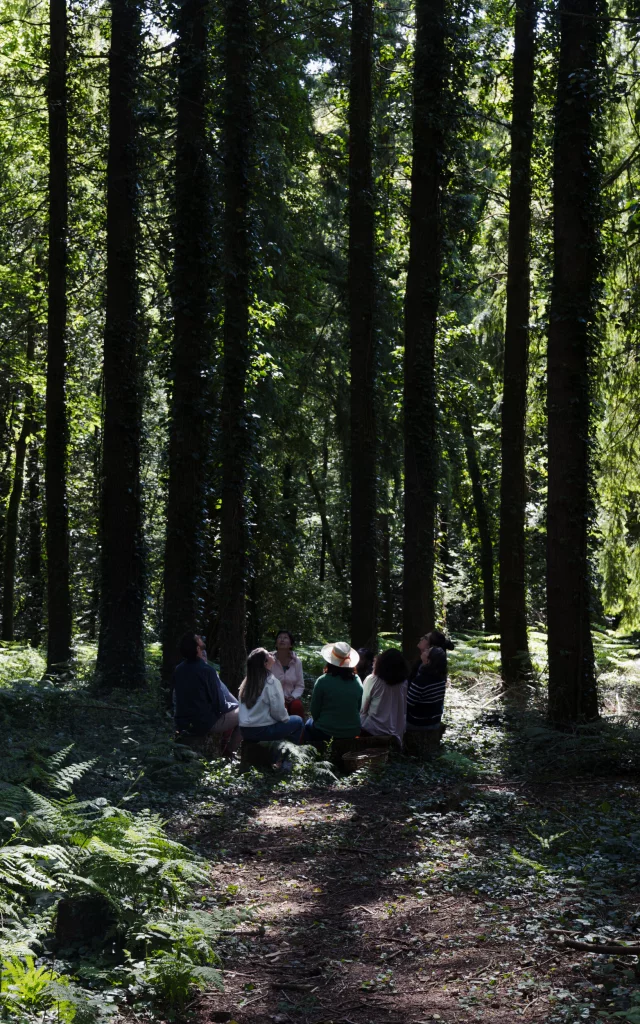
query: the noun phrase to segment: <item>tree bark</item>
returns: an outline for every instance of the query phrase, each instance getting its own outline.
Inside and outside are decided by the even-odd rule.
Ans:
[[[45,415],[46,425],[45,464],[48,642],[47,649],[47,672],[52,673],[65,670],[71,658],[72,616],[69,557],[69,534],[66,479],[68,432],[65,390],[66,358],[68,189],[67,17],[66,0],[50,0],[50,50],[48,96],[49,140],[49,217],[47,363]]]
[[[417,638],[435,625],[434,585],[436,517],[438,474],[437,400],[435,370],[435,344],[440,291],[442,232],[441,198],[444,140],[444,99],[447,76],[444,0],[417,0],[413,103],[413,150],[411,184],[409,257],[405,303],[404,403],[404,456],[405,478],[404,510],[403,647],[406,658],[413,658]]]
[[[466,413],[461,413],[460,417],[466,452],[468,469],[471,482],[473,501],[480,545],[480,564],[483,587],[483,606],[484,630],[488,633],[495,633],[497,627],[495,615],[494,566],[493,548],[490,525],[476,443],[470,419]]]
[[[509,684],[527,677],[531,671],[527,631],[525,561],[525,511],[526,495],[525,450],[530,304],[531,161],[533,134],[535,29],[537,0],[517,0],[515,18],[513,73],[508,262],[501,442],[500,571],[499,595],[502,679]]]
[[[40,451],[37,439],[33,439],[29,447],[27,463],[28,497],[28,558],[29,602],[27,612],[27,626],[26,631],[32,647],[36,648],[40,646],[42,631],[43,591],[42,558],[41,500],[40,487]]]
[[[376,461],[375,386],[376,361],[374,336],[375,243],[372,156],[372,84],[373,0],[352,0],[349,113],[349,225],[348,281],[351,376],[350,462],[351,490],[351,641],[354,646],[377,649],[377,499]]]
[[[107,255],[104,360],[104,419],[101,510],[101,564],[100,623],[97,670],[102,687],[139,687],[145,680],[143,629],[144,591],[144,566],[140,474],[140,454],[142,407],[142,340],[138,309],[137,267],[138,215],[138,134],[136,109],[141,37],[141,18],[137,0],[111,0],[111,46],[109,58],[109,144],[107,170]]]
[[[326,543],[327,550],[336,578],[340,584],[343,580],[343,569],[334,544],[326,511],[326,506],[324,498],[316,481],[311,468],[307,465],[306,470],[308,480],[316,501],[321,519],[321,522]]]
[[[600,66],[602,25],[606,10],[603,0],[563,0],[559,8],[560,42],[554,135],[554,259],[548,349],[548,476],[547,579],[549,678],[549,712],[551,720],[559,725],[598,718],[598,706],[590,625],[588,539],[590,515],[590,441],[591,359],[595,328],[600,222],[598,139],[601,101]]]
[[[203,561],[203,532],[205,516],[205,490],[211,416],[207,372],[212,354],[211,297],[213,289],[212,216],[212,188],[207,149],[207,85],[209,0],[187,0],[178,9],[177,24],[178,86],[175,189],[175,252],[173,282],[174,327],[171,374],[172,381],[166,545],[164,562],[163,681],[168,684],[177,660],[177,650],[181,634],[197,631],[199,595]]]
[[[328,543],[328,535],[325,523],[326,519],[326,514],[325,518],[321,520],[322,525],[319,576],[319,582],[324,583],[326,570],[326,559]],[[322,470],[323,493],[326,494],[328,471],[328,442],[327,437],[329,424],[325,423],[322,446],[323,472]]]
[[[235,694],[244,675],[246,660],[246,491],[249,444],[245,391],[249,360],[249,271],[250,249],[249,237],[250,165],[253,123],[251,75],[253,58],[253,26],[249,0],[224,0],[224,64],[225,74],[223,128],[224,179],[224,313],[221,441],[222,447],[220,608],[219,635],[222,679]]]
[[[286,462],[283,468],[282,503],[283,545],[281,556],[284,574],[293,574],[295,570],[295,562],[297,538],[297,513],[296,494],[294,482],[293,466],[291,462]]]
[[[1,640],[11,642],[14,638],[14,591],[17,554],[17,546],[19,511],[23,492],[25,459],[28,439],[32,431],[32,409],[28,399],[20,434],[16,443],[16,448],[13,479],[7,510],[3,573],[2,616]]]

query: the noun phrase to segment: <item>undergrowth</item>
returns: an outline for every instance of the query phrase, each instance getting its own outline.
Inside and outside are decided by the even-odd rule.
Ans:
[[[434,796],[451,787],[501,780],[546,782],[588,776],[631,776],[640,767],[638,649],[606,632],[595,636],[604,718],[594,726],[568,734],[551,731],[544,720],[544,635],[534,632],[531,637],[535,674],[526,710],[504,704],[496,671],[499,654],[497,638],[474,634],[456,637],[446,715],[448,730],[443,755],[424,766],[400,757],[379,774],[364,770],[345,778],[310,748],[291,750],[291,774],[239,774],[235,766],[217,761],[205,766],[186,748],[176,757],[171,719],[155,685],[141,692],[102,695],[92,689],[91,674],[95,651],[88,647],[79,652],[77,676],[61,681],[42,681],[43,662],[38,653],[14,644],[0,649],[0,723],[5,741],[0,752],[0,1015],[23,1022],[73,1021],[77,1024],[112,1017],[127,1007],[165,1019],[181,1012],[197,990],[220,984],[219,937],[252,911],[232,909],[224,893],[212,895],[207,864],[194,839],[188,847],[179,841],[193,819],[231,820],[249,813],[257,801],[294,800],[311,788],[367,786],[433,794],[415,801],[410,828],[433,830],[439,813],[448,831],[447,816],[434,808]],[[438,873],[438,881],[451,893],[469,887],[495,901],[526,886],[551,891],[574,875],[607,884],[619,866],[638,856],[635,817],[627,819],[612,799],[609,805],[562,829],[562,813],[542,823],[538,810],[518,812],[518,826],[526,831],[526,842],[497,845],[495,862],[469,848],[454,873]],[[513,795],[465,802],[460,835],[484,814],[488,835],[514,817]],[[63,934],[58,909],[62,903],[92,908],[98,922],[94,936]],[[416,891],[434,883],[432,860],[413,868]],[[303,650],[309,686],[315,673],[318,649]]]

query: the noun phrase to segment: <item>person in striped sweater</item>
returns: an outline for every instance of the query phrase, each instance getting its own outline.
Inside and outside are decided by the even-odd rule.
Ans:
[[[427,730],[440,728],[447,682],[447,658],[444,650],[436,646],[430,646],[421,653],[421,664],[415,676],[410,680],[407,695],[407,731]]]

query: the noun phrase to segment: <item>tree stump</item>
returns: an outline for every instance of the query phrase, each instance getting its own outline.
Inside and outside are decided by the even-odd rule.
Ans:
[[[58,948],[62,948],[75,945],[105,945],[116,922],[114,910],[110,903],[103,896],[86,895],[64,898],[58,901],[55,932],[55,941]]]
[[[404,742],[405,751],[407,755],[416,757],[420,760],[427,760],[439,751],[441,744],[441,739],[446,727],[442,725],[438,728],[423,730],[417,730],[413,731],[409,730],[405,733]]]
[[[353,752],[360,752],[366,749],[399,749],[394,736],[358,736],[349,738],[342,738],[334,737],[331,742],[330,751],[330,760],[338,768],[343,769],[343,754]]]
[[[201,757],[207,760],[213,760],[222,757],[222,753],[223,733],[218,733],[210,732],[203,735],[195,735],[185,732],[178,732],[175,737],[175,742],[187,746]]]
[[[243,773],[253,768],[263,771],[273,768],[274,764],[282,758],[282,747],[279,741],[251,741],[243,740],[240,751],[241,758],[240,763],[240,771]]]

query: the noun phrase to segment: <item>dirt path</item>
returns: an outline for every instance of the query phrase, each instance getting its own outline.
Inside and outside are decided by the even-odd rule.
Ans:
[[[486,868],[497,845],[509,849],[518,828],[504,811],[513,795],[498,784],[477,786],[475,792],[488,801],[469,813],[470,789],[444,791],[428,816],[416,812],[416,793],[402,786],[352,785],[338,789],[271,792],[240,813],[233,809],[198,826],[198,840],[203,851],[217,858],[213,892],[238,908],[253,908],[254,920],[238,926],[247,935],[228,937],[222,947],[225,993],[204,995],[196,1010],[200,1020],[282,1024],[368,1024],[419,1024],[423,1021],[468,1022],[608,1020],[605,990],[591,972],[594,956],[558,952],[544,926],[582,907],[573,890],[561,893],[547,886],[508,885],[495,897],[503,881]],[[470,863],[483,866],[489,883],[462,893],[451,880]],[[536,801],[536,793],[519,788],[518,801]],[[500,809],[497,815],[482,813],[494,803]]]

